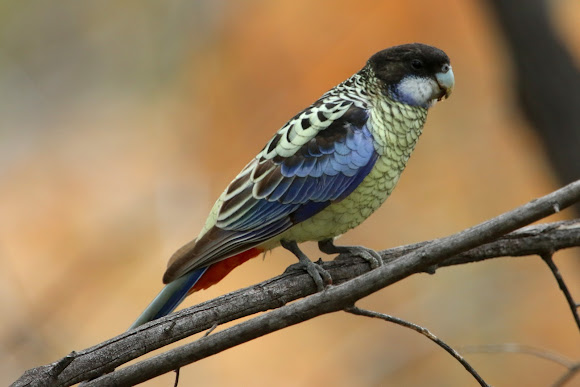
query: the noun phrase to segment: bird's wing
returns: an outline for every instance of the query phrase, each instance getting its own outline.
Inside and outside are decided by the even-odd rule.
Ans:
[[[323,103],[319,101],[292,119],[277,133],[260,153],[232,182],[222,196],[223,201],[214,225],[201,237],[189,251],[184,251],[171,260],[164,280],[169,281],[197,268],[207,266],[258,245],[318,213],[333,202],[342,200],[354,190],[371,170],[377,158],[369,123],[369,112],[365,109],[354,105],[351,100],[340,103]]]

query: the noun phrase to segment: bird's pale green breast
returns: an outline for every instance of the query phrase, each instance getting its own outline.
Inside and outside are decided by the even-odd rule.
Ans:
[[[282,239],[295,240],[299,242],[311,240],[321,240],[337,236],[359,225],[380,207],[393,190],[413,150],[420,135],[427,116],[427,109],[405,105],[383,97],[375,101],[375,106],[370,109],[370,123],[369,128],[372,132],[375,144],[375,149],[379,155],[373,168],[369,174],[351,194],[342,201],[334,203],[319,213],[301,223],[296,225],[266,244],[273,247]]]

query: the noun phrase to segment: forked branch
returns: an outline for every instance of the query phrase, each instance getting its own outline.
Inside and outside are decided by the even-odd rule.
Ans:
[[[393,249],[382,252],[386,264],[370,272],[367,264],[357,259],[347,257],[322,264],[331,273],[335,285],[315,294],[316,288],[310,277],[300,272],[290,271],[254,286],[231,293],[152,322],[88,349],[68,355],[74,359],[63,368],[63,362],[57,362],[27,371],[14,385],[18,386],[39,385],[67,386],[86,380],[94,379],[85,386],[102,386],[106,385],[125,386],[142,382],[253,339],[324,314],[343,310],[362,298],[411,275],[422,272],[432,272],[439,267],[479,261],[505,255],[543,254],[572,246],[580,246],[580,222],[561,222],[524,229],[501,238],[506,234],[552,214],[580,201],[580,181],[576,181],[552,193],[485,222],[450,236],[425,243]],[[115,368],[146,353],[220,324],[270,309],[274,310],[170,351],[113,372]],[[312,296],[287,305],[291,301],[310,295]]]

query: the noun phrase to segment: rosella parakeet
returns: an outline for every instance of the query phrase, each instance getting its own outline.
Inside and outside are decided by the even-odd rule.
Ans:
[[[350,252],[368,260],[373,267],[380,265],[380,256],[374,251],[355,246],[335,246],[334,238],[359,225],[383,203],[393,190],[416,144],[426,120],[428,109],[441,99],[449,96],[454,85],[454,77],[448,56],[436,47],[415,43],[392,47],[374,54],[360,71],[330,90],[283,125],[259,153],[228,186],[215,203],[198,237],[178,250],[171,258],[163,278],[165,287],[134,324],[132,328],[171,313],[187,295],[215,284],[237,266],[251,258],[281,245],[295,254],[320,289],[330,276],[319,266],[313,263],[299,249],[297,243],[318,240],[321,251],[328,253]]]

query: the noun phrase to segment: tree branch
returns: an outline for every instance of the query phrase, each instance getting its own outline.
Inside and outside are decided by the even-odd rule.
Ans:
[[[382,253],[386,261],[384,265],[370,272],[367,264],[351,257],[324,263],[324,267],[331,272],[335,285],[318,294],[312,280],[304,273],[290,270],[279,276],[254,286],[231,293],[152,322],[93,347],[70,355],[75,358],[65,367],[54,372],[58,362],[27,371],[13,386],[44,385],[67,386],[102,375],[129,361],[168,344],[223,323],[270,309],[274,310],[209,336],[88,382],[86,386],[109,385],[130,385],[144,381],[250,340],[323,314],[338,311],[354,304],[357,300],[415,273],[432,271],[438,267],[478,261],[501,255],[543,254],[549,245],[550,251],[580,245],[580,222],[561,222],[524,229],[489,244],[489,242],[509,232],[559,211],[580,200],[580,181],[576,181],[552,193],[476,226],[448,237],[420,244],[388,250]],[[287,303],[310,294],[314,295],[289,305]],[[522,247],[514,248],[521,241]],[[465,252],[486,243],[479,248]]]

